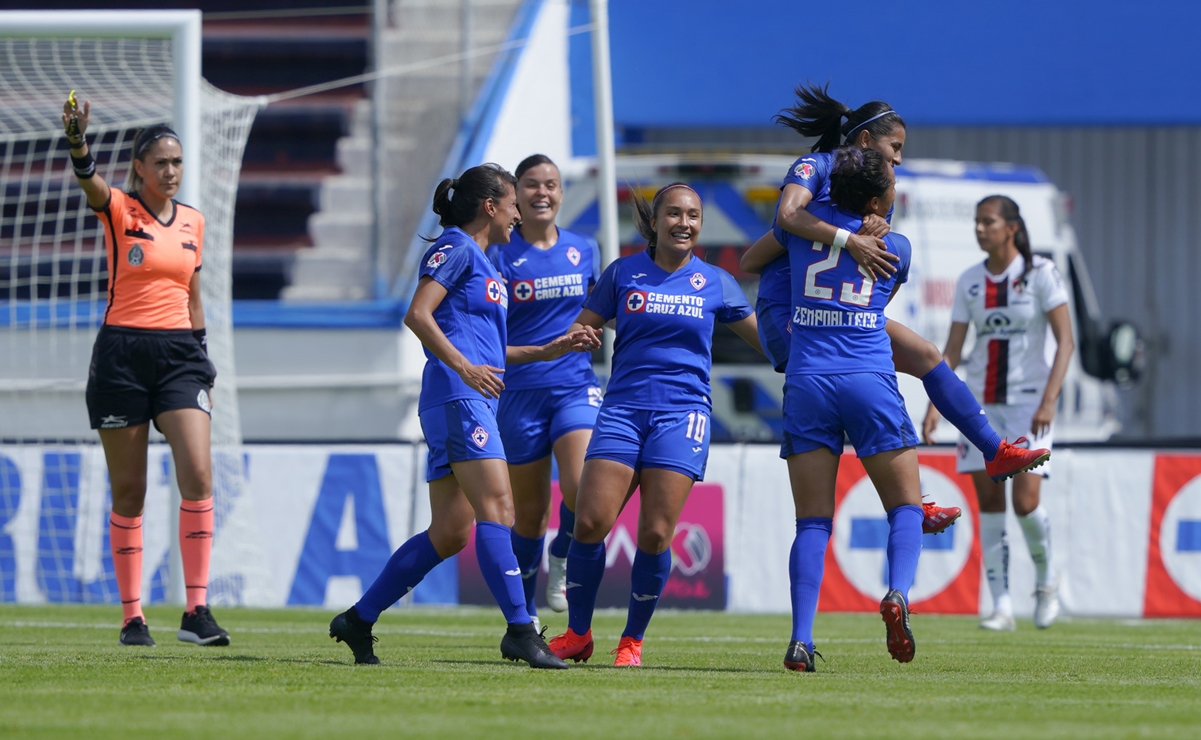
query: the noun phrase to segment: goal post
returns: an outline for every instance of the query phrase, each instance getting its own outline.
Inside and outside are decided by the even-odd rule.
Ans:
[[[255,604],[268,603],[271,587],[243,463],[232,328],[232,232],[237,185],[245,143],[262,99],[237,96],[215,89],[201,78],[201,13],[197,11],[0,11],[0,571],[16,574],[12,590],[0,584],[0,600],[117,602],[105,517],[110,499],[104,458],[83,408],[92,341],[103,319],[108,276],[103,233],[72,174],[60,119],[62,104],[71,88],[93,105],[88,135],[99,173],[116,189],[126,186],[133,136],[145,126],[166,122],[180,134],[185,164],[178,200],[198,208],[206,219],[202,289],[210,357],[219,372],[213,395],[213,482],[216,522],[209,594],[211,604]],[[153,444],[149,458],[143,596],[147,603],[167,599],[172,589],[169,562],[175,531],[169,454],[164,445]]]

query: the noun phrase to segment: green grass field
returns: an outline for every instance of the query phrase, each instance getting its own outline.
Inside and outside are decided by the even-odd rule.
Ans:
[[[607,651],[615,647],[625,615],[605,612],[594,625],[598,650],[590,665],[566,671],[534,671],[499,659],[500,617],[494,610],[393,609],[377,625],[379,666],[353,666],[349,650],[325,635],[331,612],[217,609],[216,616],[234,637],[228,648],[200,648],[175,641],[179,612],[156,607],[147,613],[158,648],[121,648],[117,644],[119,610],[111,607],[0,607],[0,737],[174,738],[281,737],[627,738],[790,737],[1042,738],[1201,737],[1201,622],[1076,620],[1039,632],[1027,620],[1012,634],[982,633],[974,619],[915,615],[916,661],[903,666],[888,659],[882,623],[876,615],[819,615],[818,673],[800,675],[781,668],[790,628],[787,617],[665,611],[656,616],[644,647],[644,667],[618,670],[608,665]],[[566,626],[562,615],[549,615],[552,634]]]

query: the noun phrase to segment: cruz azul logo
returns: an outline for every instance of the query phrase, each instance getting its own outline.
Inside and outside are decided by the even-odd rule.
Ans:
[[[706,283],[706,278],[699,272],[695,272],[690,278],[689,282],[692,285],[694,289],[699,290],[703,288]]]
[[[521,302],[526,302],[533,299],[535,294],[533,282],[526,280],[514,282],[513,291],[513,296],[516,301]]]
[[[489,433],[481,426],[477,426],[473,431],[471,437],[472,441],[481,449],[485,447],[489,439]]]
[[[486,298],[488,302],[501,304],[503,306],[507,307],[508,302],[507,293],[502,287],[498,280],[488,278],[486,281]]]
[[[626,311],[629,313],[638,313],[644,311],[646,304],[646,293],[639,291],[632,291],[627,295],[626,302]]]
[[[862,466],[851,453],[842,457],[836,484],[836,510],[821,594],[821,608],[825,611],[875,611],[888,588],[886,551],[889,529],[887,518],[875,489]],[[977,614],[979,609],[980,553],[975,531],[977,515],[970,479],[955,472],[955,456],[951,454],[924,454],[919,456],[923,493],[944,506],[959,506],[964,513],[957,523],[939,535],[923,535],[922,552],[910,597],[912,604],[925,603],[927,612]]]
[[[1158,455],[1155,459],[1143,617],[1201,617],[1201,455]]]
[[[574,266],[578,266],[581,258],[581,253],[574,247],[569,247],[566,254],[568,259],[572,264]]]

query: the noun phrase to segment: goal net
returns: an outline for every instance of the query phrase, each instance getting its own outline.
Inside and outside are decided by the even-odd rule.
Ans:
[[[59,117],[68,91],[92,102],[88,138],[99,172],[112,187],[126,187],[134,135],[149,124],[168,123],[180,133],[185,155],[184,182],[177,200],[199,207],[206,219],[202,288],[210,357],[218,369],[212,424],[215,529],[209,596],[210,604],[262,604],[269,587],[243,464],[231,317],[231,260],[234,205],[243,150],[260,101],[227,94],[203,82],[199,75],[200,14],[196,11],[0,12],[0,601],[120,603],[109,550],[107,522],[111,499],[106,466],[96,433],[89,429],[84,397],[92,344],[104,314],[108,278],[103,233],[73,175]],[[152,427],[144,533],[143,602],[176,601],[183,590],[178,573],[172,578],[178,502],[169,450]]]

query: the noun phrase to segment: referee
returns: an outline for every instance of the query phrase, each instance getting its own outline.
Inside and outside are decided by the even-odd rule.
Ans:
[[[141,606],[142,560],[142,516],[146,491],[149,423],[152,419],[171,447],[181,496],[179,539],[188,600],[177,638],[200,645],[229,645],[229,634],[217,624],[205,603],[214,523],[210,451],[211,389],[217,372],[207,356],[200,284],[205,219],[198,210],[173,200],[182,179],[183,159],[179,136],[164,124],[143,129],[133,141],[128,191],[111,188],[98,173],[85,137],[90,115],[90,102],[79,108],[72,90],[61,114],[74,171],[90,208],[97,213],[105,231],[108,283],[107,309],[93,349],[85,395],[91,426],[98,431],[105,454],[113,496],[109,538],[124,615],[119,644],[154,646]]]

